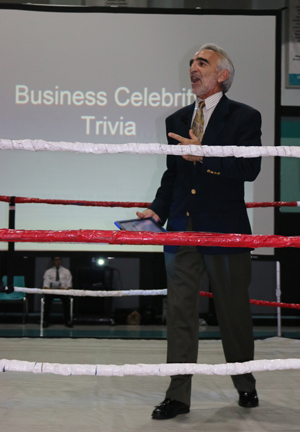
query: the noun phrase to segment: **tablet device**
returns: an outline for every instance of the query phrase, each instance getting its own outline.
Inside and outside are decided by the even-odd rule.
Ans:
[[[116,221],[115,224],[118,228],[122,230],[135,231],[148,231],[157,233],[162,232],[166,232],[166,230],[162,227],[160,223],[156,222],[153,218],[146,218],[144,219],[135,219],[119,221]]]

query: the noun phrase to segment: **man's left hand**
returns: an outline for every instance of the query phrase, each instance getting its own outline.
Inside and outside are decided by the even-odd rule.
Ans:
[[[190,139],[181,136],[173,133],[169,133],[168,136],[176,140],[182,145],[201,145],[201,144],[199,140],[194,134],[191,128],[189,131]],[[202,156],[184,155],[183,154],[183,159],[190,161],[196,162],[200,162],[204,161]]]

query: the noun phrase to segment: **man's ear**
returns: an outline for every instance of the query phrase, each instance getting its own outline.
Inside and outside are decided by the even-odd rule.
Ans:
[[[229,75],[229,71],[226,69],[219,71],[218,76],[218,82],[223,82],[227,79]]]

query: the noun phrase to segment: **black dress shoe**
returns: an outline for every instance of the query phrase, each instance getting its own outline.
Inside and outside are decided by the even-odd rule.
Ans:
[[[69,328],[73,328],[73,324],[72,321],[67,321],[69,322],[65,323],[65,326]]]
[[[239,400],[238,405],[245,408],[250,408],[257,407],[259,404],[259,402],[256,390],[255,389],[251,392],[245,392],[239,391]]]
[[[155,419],[162,420],[169,419],[173,418],[178,415],[181,414],[189,413],[190,410],[189,406],[181,402],[172,399],[166,398],[163,402],[156,406],[153,412],[152,413],[152,418]]]

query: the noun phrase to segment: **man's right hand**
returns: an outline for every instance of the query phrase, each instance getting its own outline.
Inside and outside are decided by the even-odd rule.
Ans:
[[[137,217],[142,219],[146,218],[150,218],[151,217],[158,222],[161,222],[159,217],[155,212],[150,209],[147,209],[142,212],[136,212]]]

